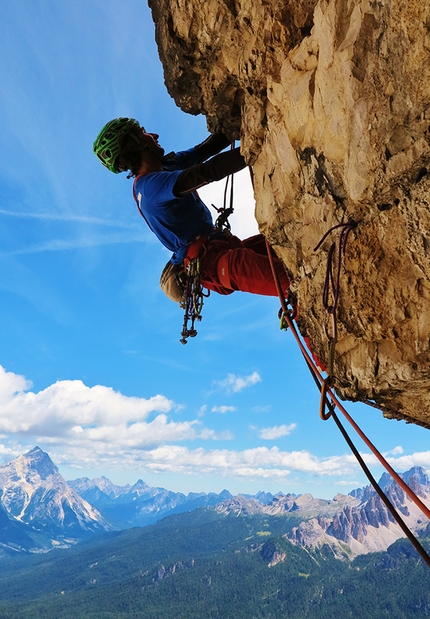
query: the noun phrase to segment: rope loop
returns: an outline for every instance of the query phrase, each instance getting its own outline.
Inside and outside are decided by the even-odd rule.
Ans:
[[[318,250],[324,241],[333,231],[341,228],[339,240],[339,247],[337,259],[336,274],[334,274],[334,256],[336,249],[336,242],[332,242],[327,255],[327,260],[326,273],[323,287],[322,300],[323,307],[325,311],[331,318],[332,328],[332,332],[331,336],[326,332],[327,337],[330,343],[328,367],[328,372],[329,376],[333,376],[334,366],[334,357],[337,340],[337,319],[336,312],[339,300],[340,290],[340,278],[342,263],[342,258],[345,254],[346,250],[346,246],[349,234],[358,224],[355,220],[351,219],[348,222],[335,225],[327,231],[314,249],[314,251]],[[330,292],[332,297],[332,303],[330,303]]]
[[[328,252],[327,259],[327,265],[322,297],[324,310],[329,314],[334,314],[337,308],[339,299],[341,266],[342,262],[342,258],[345,254],[348,237],[351,231],[359,225],[351,218],[348,222],[339,224],[334,226],[327,231],[314,249],[316,252],[328,236],[336,229],[342,228],[339,239],[339,249],[338,254],[336,276],[334,276],[333,269],[333,258],[336,247],[336,242],[332,243]],[[333,297],[333,302],[330,306],[329,299],[330,289]]]
[[[335,410],[335,405],[327,399],[327,391],[332,385],[332,381],[331,376],[328,376],[323,382],[321,386],[320,409],[320,418],[324,421],[328,420],[333,414]],[[327,413],[326,410],[326,405],[327,407]]]

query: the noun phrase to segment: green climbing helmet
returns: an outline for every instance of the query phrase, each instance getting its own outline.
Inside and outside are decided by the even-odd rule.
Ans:
[[[139,123],[136,119],[122,117],[113,120],[107,123],[102,129],[93,144],[93,151],[105,167],[114,173],[118,173],[122,171],[118,165],[118,159],[120,152],[120,148],[119,137],[127,133],[133,128],[141,128]]]

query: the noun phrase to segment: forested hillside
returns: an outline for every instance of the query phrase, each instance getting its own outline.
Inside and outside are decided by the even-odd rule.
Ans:
[[[191,513],[169,517],[155,525],[123,532],[106,534],[97,540],[45,555],[3,560],[0,581],[0,616],[4,619],[36,619],[40,618],[83,619],[168,618],[189,619],[198,618],[241,619],[278,617],[320,619],[336,617],[359,617],[363,619],[407,619],[430,616],[430,573],[407,541],[399,540],[385,552],[364,555],[351,562],[336,560],[327,546],[313,553],[293,545],[279,534],[285,529],[285,518],[258,515],[245,517],[218,515],[212,510],[201,509]]]

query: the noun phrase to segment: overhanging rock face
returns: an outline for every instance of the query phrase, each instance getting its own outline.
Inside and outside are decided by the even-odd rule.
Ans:
[[[317,252],[314,248],[331,227],[352,219],[359,225],[350,233],[341,269],[337,342],[333,362],[336,390],[342,398],[373,402],[389,417],[400,418],[430,426],[430,144],[430,3],[423,0],[222,0],[150,0],[167,89],[184,112],[205,114],[210,130],[221,130],[241,140],[242,151],[255,173],[256,215],[259,225],[289,270],[300,307],[299,330],[311,338],[315,352],[328,364],[331,323],[322,306],[322,296],[329,248],[339,237],[339,229],[333,231]]]

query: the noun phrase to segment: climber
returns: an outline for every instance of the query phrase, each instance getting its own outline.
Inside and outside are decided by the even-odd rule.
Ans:
[[[188,150],[165,155],[164,149],[158,144],[158,134],[146,132],[135,119],[127,118],[118,118],[109,122],[102,128],[93,145],[94,152],[105,167],[115,173],[129,171],[129,178],[134,177],[133,194],[140,213],[149,227],[164,246],[172,252],[172,256],[162,272],[160,283],[163,292],[172,300],[180,302],[183,290],[183,270],[188,261],[200,257],[200,284],[210,290],[225,295],[240,291],[272,296],[277,296],[263,235],[257,235],[244,240],[215,228],[210,211],[198,196],[197,189],[211,182],[219,180],[244,168],[246,164],[238,148],[221,153],[231,142],[221,133],[214,134],[200,144]],[[279,259],[275,258],[275,265],[283,291],[287,294],[289,287],[289,280],[283,264]]]

